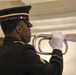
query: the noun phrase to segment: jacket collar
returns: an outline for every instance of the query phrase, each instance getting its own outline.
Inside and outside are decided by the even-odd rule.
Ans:
[[[10,36],[6,36],[4,39],[3,44],[13,43],[17,43],[25,45],[25,43],[21,41],[19,41],[19,40],[15,38]]]

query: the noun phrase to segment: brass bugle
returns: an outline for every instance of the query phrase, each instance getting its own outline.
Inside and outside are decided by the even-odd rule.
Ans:
[[[51,34],[40,34],[38,35],[32,35],[33,37],[32,43],[37,53],[47,55],[52,55],[52,53],[48,52],[44,52],[42,51],[40,46],[41,42],[41,41],[46,40],[51,40]],[[63,55],[67,53],[68,49],[68,45],[67,41],[76,42],[76,34],[65,34],[64,43],[66,48],[64,53],[63,54]],[[41,38],[38,43],[38,49],[40,50],[37,50],[36,46],[36,42],[38,38]]]

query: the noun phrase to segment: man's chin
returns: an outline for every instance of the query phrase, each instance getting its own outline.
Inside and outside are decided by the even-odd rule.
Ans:
[[[24,41],[25,43],[29,43],[30,41],[30,39]]]
[[[30,42],[30,38],[27,42],[28,44]]]

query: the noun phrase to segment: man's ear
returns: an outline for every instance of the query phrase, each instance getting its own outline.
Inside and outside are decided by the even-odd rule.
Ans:
[[[22,31],[22,29],[20,25],[17,25],[16,27],[16,31],[19,33],[23,32]]]

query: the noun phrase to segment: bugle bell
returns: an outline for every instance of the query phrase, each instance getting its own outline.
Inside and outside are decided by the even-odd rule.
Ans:
[[[42,51],[40,46],[41,42],[41,41],[46,40],[51,40],[51,34],[40,34],[38,35],[32,35],[33,38],[32,43],[37,53],[47,55],[52,55],[52,53],[48,52],[44,52]],[[63,55],[67,53],[68,49],[68,45],[67,41],[69,41],[76,42],[76,34],[65,34],[64,43],[66,48],[64,53],[63,54]],[[36,46],[36,42],[38,38],[41,38],[38,43],[38,49],[40,50],[37,50]]]

